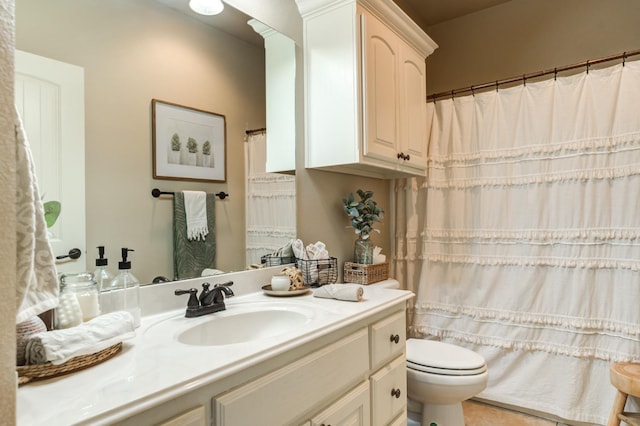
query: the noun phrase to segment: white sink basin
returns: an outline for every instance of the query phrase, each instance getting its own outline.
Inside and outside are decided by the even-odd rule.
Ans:
[[[209,321],[194,326],[178,334],[177,339],[181,343],[201,346],[224,345],[246,342],[252,340],[270,338],[298,328],[309,322],[310,318],[303,313],[291,310],[271,309],[267,310],[242,312],[224,316],[216,316],[212,314]]]
[[[146,330],[145,335],[151,338],[173,336],[179,343],[195,346],[218,346],[229,345],[271,338],[299,329],[309,324],[315,316],[314,309],[296,304],[280,303],[275,304],[263,303],[244,303],[246,304],[228,305],[226,310],[195,318],[174,317],[157,323]]]

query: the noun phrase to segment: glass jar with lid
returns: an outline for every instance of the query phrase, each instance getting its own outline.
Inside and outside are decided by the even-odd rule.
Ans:
[[[99,294],[99,289],[92,273],[79,273],[75,274],[65,274],[60,277],[60,290],[59,305],[56,311],[56,328],[67,328],[92,319],[100,315]]]

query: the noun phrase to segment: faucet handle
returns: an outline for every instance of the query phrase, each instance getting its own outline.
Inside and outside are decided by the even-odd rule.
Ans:
[[[222,287],[223,286],[225,287],[229,287],[233,285],[233,281],[227,281],[229,282],[215,284],[214,287],[214,288],[218,287]]]
[[[188,290],[175,290],[174,294],[177,296],[180,295],[186,294],[190,294],[189,301],[188,299],[187,309],[193,308],[197,308],[201,305],[200,304],[197,297],[197,289],[193,288],[192,288]]]

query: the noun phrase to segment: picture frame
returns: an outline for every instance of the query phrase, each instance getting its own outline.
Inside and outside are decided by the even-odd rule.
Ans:
[[[226,182],[226,119],[224,115],[185,106],[152,98],[152,135],[153,179],[211,182]]]

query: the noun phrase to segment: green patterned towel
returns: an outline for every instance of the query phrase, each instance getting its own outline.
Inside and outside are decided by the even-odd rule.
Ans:
[[[203,240],[188,240],[187,233],[186,217],[184,205],[184,195],[180,192],[176,192],[174,200],[174,274],[176,279],[185,279],[189,278],[200,277],[202,272],[206,268],[215,268],[216,263],[215,260],[216,244],[215,237],[215,194],[207,194],[206,198],[207,216],[207,225],[209,232]]]

